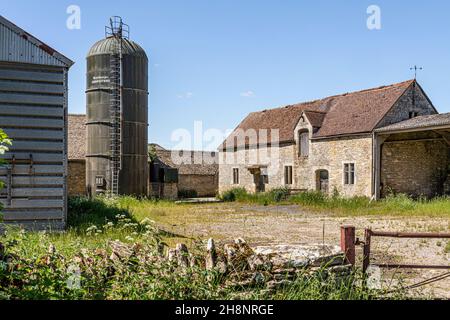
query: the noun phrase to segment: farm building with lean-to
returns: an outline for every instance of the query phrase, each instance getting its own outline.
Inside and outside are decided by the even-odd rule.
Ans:
[[[316,190],[327,194],[338,193],[346,197],[363,196],[378,199],[390,193],[403,193],[413,196],[432,197],[450,193],[450,114],[439,114],[417,80],[405,82],[357,92],[334,96],[319,100],[249,114],[220,147],[220,161],[219,188],[221,192],[240,187],[250,192],[268,191],[277,188],[286,188],[293,192]]]

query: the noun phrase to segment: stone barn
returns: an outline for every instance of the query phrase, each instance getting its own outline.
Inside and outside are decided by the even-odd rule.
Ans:
[[[377,199],[389,193],[403,193],[413,196],[432,197],[450,193],[450,160],[449,149],[450,114],[439,114],[426,93],[415,79],[401,83],[334,96],[314,101],[251,113],[226,140],[220,148],[219,192],[238,187],[246,188],[250,192],[268,191],[277,188],[286,188],[294,192],[317,190],[328,194],[337,193],[345,197],[364,196]]]
[[[156,157],[151,164],[150,175],[151,184],[153,189],[153,194],[157,196],[161,183],[165,186],[165,191],[158,193],[164,198],[175,198],[175,191],[179,197],[215,197],[218,192],[218,175],[219,169],[217,152],[187,151],[175,151],[167,150],[158,145],[151,145],[155,153]],[[168,181],[164,181],[161,175],[155,167],[166,171]],[[179,162],[174,159],[173,155],[183,160]]]
[[[87,152],[86,147],[87,136],[86,125],[86,115],[77,115],[71,114],[68,118],[68,133],[69,137],[68,154],[68,188],[69,196],[83,196],[87,194],[86,185],[86,156]]]

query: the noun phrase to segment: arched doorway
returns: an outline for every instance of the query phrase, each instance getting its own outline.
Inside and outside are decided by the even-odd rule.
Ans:
[[[325,194],[328,194],[329,192],[329,172],[326,170],[318,170],[316,173],[316,179],[317,191],[319,191]]]

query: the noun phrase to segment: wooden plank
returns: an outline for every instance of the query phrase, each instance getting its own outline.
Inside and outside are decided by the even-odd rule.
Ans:
[[[63,161],[63,155],[61,154],[43,153],[32,153],[34,163],[62,163]],[[0,155],[0,159],[3,159],[9,162],[13,159],[14,155],[17,162],[17,163],[22,162],[26,163],[28,164],[30,160],[30,153],[28,152],[9,152],[3,155]]]
[[[58,220],[63,219],[63,210],[54,210],[36,211],[6,211],[5,216],[5,220],[21,221],[48,220]]]
[[[14,140],[15,139],[36,139],[59,140],[64,140],[64,134],[62,130],[44,130],[22,129],[16,129],[8,128],[4,130],[7,135]]]
[[[13,176],[13,182],[12,180],[13,186],[13,187],[24,186],[50,186],[63,185],[64,183],[64,178],[62,177],[57,177],[35,176],[31,176],[23,177]],[[0,181],[1,181],[5,183],[7,182],[7,177],[5,176],[0,176]]]
[[[46,117],[64,117],[64,109],[61,107],[52,107],[32,106],[10,105],[0,105],[0,115],[18,116],[23,115],[31,116]]]
[[[36,94],[26,94],[8,93],[0,92],[0,102],[5,103],[27,104],[48,105],[54,105],[63,106],[65,101],[63,96],[40,95]]]
[[[0,79],[0,91],[13,92],[47,94],[64,94],[64,88],[62,84],[46,84],[30,82],[4,81]]]
[[[36,197],[60,197],[64,196],[64,190],[61,188],[13,188],[12,191],[12,196],[13,198]],[[4,189],[0,191],[0,197],[4,198],[7,196],[6,193],[6,189]]]
[[[64,83],[64,77],[62,73],[35,72],[23,71],[18,70],[0,69],[0,79],[20,80],[27,81],[45,82]]]
[[[36,174],[40,175],[45,174],[61,174],[61,176],[64,172],[64,167],[61,165],[36,165],[32,167],[31,172],[32,174]],[[29,165],[15,165],[12,172],[13,175],[26,175],[30,174],[30,170],[31,166]],[[4,167],[0,167],[0,176],[3,176],[7,174],[7,168]]]
[[[13,152],[17,152],[21,150],[31,151],[36,152],[61,152],[64,150],[64,146],[62,142],[52,142],[32,141],[14,141],[13,145],[10,147],[10,151]]]
[[[57,219],[59,220],[50,220],[22,221],[18,222],[13,220],[5,220],[4,223],[6,226],[11,225],[17,226],[26,230],[31,231],[40,231],[45,230],[51,232],[58,231],[62,231],[65,229],[65,225],[62,219],[61,220]]]
[[[5,202],[5,207],[8,208],[8,207],[16,209],[28,209],[49,208],[63,208],[64,204],[64,200],[53,200],[41,199],[43,200],[38,199],[34,200],[24,199],[12,199],[11,205],[7,207]],[[4,202],[4,199],[0,201]]]
[[[64,127],[64,121],[57,119],[40,119],[32,118],[10,117],[0,117],[0,127],[5,128],[5,127],[10,128],[50,128],[59,129]]]

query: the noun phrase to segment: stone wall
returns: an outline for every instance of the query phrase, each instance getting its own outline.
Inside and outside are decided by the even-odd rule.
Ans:
[[[329,192],[338,191],[343,197],[363,196],[372,197],[372,160],[372,136],[332,139],[328,140],[312,141],[310,155],[307,159],[297,158],[297,165],[298,189],[319,190],[317,172],[323,170],[328,171],[329,177]],[[355,185],[344,185],[344,164],[351,163],[355,164]]]
[[[215,197],[218,192],[218,175],[179,175],[178,191],[182,191],[195,190],[198,197]]]
[[[295,190],[317,190],[317,171],[322,170],[327,170],[329,174],[329,193],[336,189],[341,195],[349,197],[354,196],[365,196],[370,197],[372,193],[372,136],[363,136],[354,138],[319,140],[310,142],[310,154],[308,158],[301,158],[298,154],[298,144],[285,145],[275,150],[263,149],[263,155],[266,151],[269,161],[255,161],[256,156],[251,154],[257,153],[255,149],[224,152],[220,152],[219,189],[220,193],[236,187],[242,187],[252,193],[256,191],[253,175],[249,172],[248,167],[255,164],[268,164],[269,181],[266,185],[266,191],[281,187],[285,187]],[[355,164],[355,174],[356,178],[355,185],[349,186],[344,185],[344,166],[346,162]],[[284,176],[284,166],[293,166],[293,185],[285,185]],[[233,168],[238,168],[240,174],[239,185],[233,185]]]
[[[69,196],[82,196],[86,195],[86,162],[83,160],[69,160],[68,175],[68,192]]]
[[[287,187],[284,183],[284,166],[295,166],[295,144],[289,144],[278,147],[270,148],[253,149],[247,150],[241,149],[236,152],[231,151],[225,152],[220,152],[219,156],[220,160],[219,173],[219,192],[222,193],[230,189],[237,188],[245,188],[248,192],[253,193],[256,191],[256,187],[254,177],[247,168],[253,165],[268,165],[268,182],[266,185],[266,191],[282,187]],[[239,185],[233,184],[233,169],[239,169]],[[296,188],[293,184],[290,188]],[[295,177],[295,168],[294,175]]]
[[[175,183],[149,183],[149,187],[148,196],[152,198],[156,198],[161,199],[159,198],[170,200],[174,200],[178,199],[178,185]]]
[[[448,177],[450,161],[448,145],[443,141],[431,140],[409,142],[405,141],[395,142],[388,142],[383,145],[382,152],[381,180],[384,196],[391,190],[397,193],[402,193],[414,196],[419,196],[423,195],[429,197],[440,195],[444,192],[444,183]]]
[[[427,115],[436,114],[437,112],[427,98],[424,92],[417,85],[411,87],[397,102],[378,125],[377,128],[383,127],[409,119],[409,112],[416,112],[418,116],[422,116]]]

